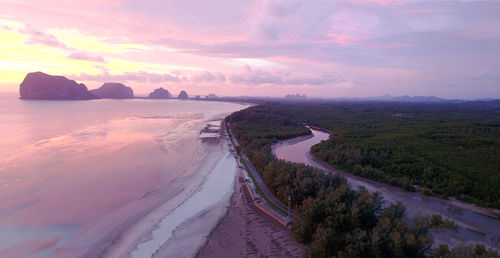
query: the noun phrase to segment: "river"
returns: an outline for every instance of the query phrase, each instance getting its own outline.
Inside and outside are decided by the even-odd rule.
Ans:
[[[440,214],[445,218],[453,219],[460,227],[458,231],[435,229],[431,230],[434,240],[434,246],[444,243],[452,247],[462,243],[470,244],[477,243],[482,243],[489,247],[500,249],[500,220],[478,213],[480,212],[486,214],[489,210],[453,200],[445,200],[440,198],[429,196],[425,196],[418,192],[407,192],[400,188],[391,186],[387,184],[378,182],[353,175],[333,168],[327,164],[315,158],[310,152],[311,146],[328,139],[328,133],[323,132],[311,129],[312,135],[298,137],[284,141],[280,141],[272,146],[273,153],[277,158],[293,162],[302,163],[325,170],[334,172],[343,175],[353,187],[357,188],[361,186],[365,187],[370,192],[377,191],[381,192],[387,202],[392,202],[400,201],[406,206],[409,216],[413,216],[419,213],[425,215]]]

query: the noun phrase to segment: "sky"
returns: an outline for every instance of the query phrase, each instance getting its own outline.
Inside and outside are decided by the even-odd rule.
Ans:
[[[474,99],[479,98],[500,98],[500,1],[337,0],[333,1],[240,1],[236,0],[224,1],[153,1],[97,0],[81,1],[51,0],[37,1],[0,0],[0,92],[16,92],[26,73],[40,71],[54,75],[62,75],[87,85],[89,89],[97,88],[105,82],[121,82],[133,88],[136,95],[144,95],[161,86],[175,95],[185,89],[190,95],[215,93],[220,96],[281,96],[298,93],[313,97],[333,98],[340,97],[368,97],[384,95],[436,96],[446,98]]]

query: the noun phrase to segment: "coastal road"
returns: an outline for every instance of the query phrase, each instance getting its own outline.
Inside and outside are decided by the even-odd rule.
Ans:
[[[241,151],[240,156],[243,162],[245,163],[253,177],[265,196],[269,201],[273,205],[286,212],[288,211],[288,206],[284,204],[273,195],[273,194],[266,185],[262,177],[255,168],[243,151]],[[236,148],[237,145],[241,148],[238,141],[233,135],[230,126],[228,126],[229,135]],[[293,218],[298,215],[291,211],[290,217]]]

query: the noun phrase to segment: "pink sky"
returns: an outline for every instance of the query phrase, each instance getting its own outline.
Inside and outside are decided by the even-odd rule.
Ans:
[[[81,3],[59,0],[33,1],[2,0],[0,5],[0,91],[17,91],[19,83],[29,71],[41,71],[51,74],[59,74],[86,84],[90,89],[98,87],[104,82],[117,81],[132,87],[137,95],[144,95],[156,88],[163,87],[176,94],[183,88],[192,95],[214,93],[218,95],[283,96],[290,93],[299,93],[314,97],[360,97],[384,95],[432,95],[448,98],[500,98],[500,1],[415,1],[397,0],[305,1],[137,1],[108,0]]]

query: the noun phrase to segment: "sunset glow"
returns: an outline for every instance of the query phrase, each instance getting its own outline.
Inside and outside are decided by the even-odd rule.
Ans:
[[[0,20],[0,92],[17,92],[20,83],[28,72],[39,71],[55,75],[62,75],[87,85],[90,89],[99,87],[103,82],[116,81],[130,85],[138,95],[144,95],[161,86],[176,93],[182,89],[194,94],[214,93],[219,95],[280,96],[291,93],[307,94],[312,97],[359,97],[385,95],[434,95],[439,97],[468,99],[500,96],[500,1],[455,1],[451,2],[407,0],[395,1],[207,1],[91,1],[84,4],[57,0],[42,1],[1,1]]]

